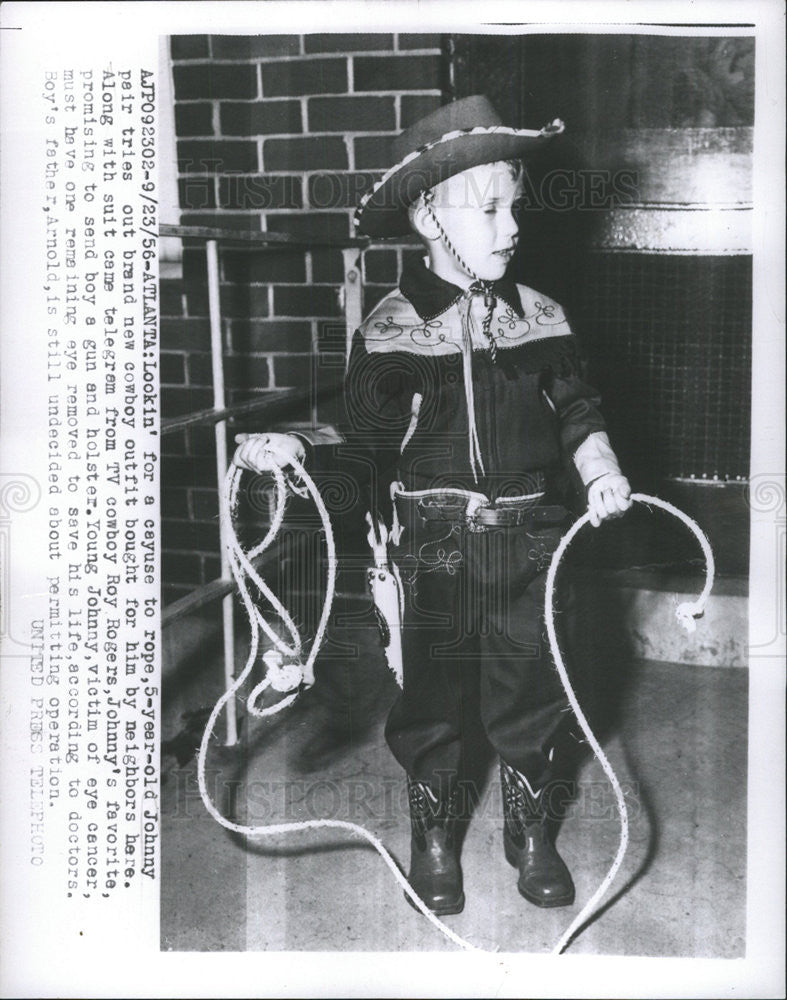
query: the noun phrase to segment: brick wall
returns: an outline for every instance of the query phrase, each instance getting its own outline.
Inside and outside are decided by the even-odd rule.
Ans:
[[[181,224],[290,233],[308,240],[352,236],[352,213],[359,198],[388,167],[390,138],[443,102],[443,62],[440,36],[419,34],[308,34],[273,36],[185,35],[171,38]],[[224,252],[221,279],[225,369],[229,403],[246,399],[261,391],[313,384],[321,370],[343,364],[344,327],[337,293],[344,275],[340,250],[318,249],[307,251]],[[213,428],[164,436],[162,498],[165,594],[176,597],[218,574],[218,531]],[[162,413],[166,417],[212,406],[205,251],[196,244],[184,246],[182,279],[162,280]],[[397,283],[406,245],[371,249],[365,254],[364,311]],[[330,413],[303,413],[299,417],[330,417]],[[249,420],[237,429],[262,429]]]

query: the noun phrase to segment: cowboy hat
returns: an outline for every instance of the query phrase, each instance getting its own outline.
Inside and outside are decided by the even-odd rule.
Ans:
[[[557,119],[539,131],[511,128],[504,125],[486,96],[478,95],[465,98],[443,106],[414,124],[392,142],[392,156],[395,163],[361,200],[354,217],[355,226],[361,234],[380,237],[404,235],[411,231],[406,209],[424,191],[458,173],[478,165],[503,160],[528,157],[553,136],[564,131],[563,122]]]

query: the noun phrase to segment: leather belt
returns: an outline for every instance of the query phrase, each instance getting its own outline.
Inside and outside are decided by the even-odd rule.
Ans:
[[[462,525],[473,531],[483,531],[497,527],[511,527],[527,525],[535,529],[562,525],[570,515],[565,507],[557,505],[534,506],[530,505],[480,506],[468,510],[468,504],[450,504],[429,502],[422,499],[418,501],[417,509],[421,518],[426,521],[443,521]]]

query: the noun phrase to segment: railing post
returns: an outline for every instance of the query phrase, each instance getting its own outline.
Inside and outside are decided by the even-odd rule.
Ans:
[[[214,408],[220,410],[225,408],[225,401],[220,296],[220,281],[218,244],[216,240],[207,240],[206,246]],[[229,689],[234,680],[234,631],[233,594],[231,593],[222,599],[225,691]],[[218,491],[222,490],[228,464],[226,437],[226,419],[215,423],[216,461]],[[221,580],[232,580],[228,551],[228,538],[229,526],[220,518]],[[234,746],[238,741],[236,707],[235,700],[231,697],[226,703],[226,746]]]
[[[226,436],[227,432],[220,297],[220,277],[219,244],[221,240],[244,243],[253,248],[277,246],[292,248],[312,249],[314,245],[304,243],[287,234],[263,233],[160,224],[160,236],[205,240],[206,252],[213,383],[213,408],[202,413],[191,414],[171,422],[171,431],[187,426],[213,422],[215,429],[217,484],[222,488],[228,465]],[[357,240],[348,248],[345,241],[329,241],[315,245],[342,248],[344,271],[344,281],[340,293],[346,321],[346,361],[348,361],[353,335],[362,320],[363,249],[367,245]],[[235,664],[233,596],[232,591],[222,600],[225,691],[234,683]],[[233,581],[228,551],[230,526],[220,523],[221,563],[220,582],[230,585]],[[238,743],[236,704],[233,699],[226,703],[226,745],[231,746]],[[178,618],[203,602],[191,603],[188,609],[178,606]],[[242,404],[232,410],[245,413],[249,404]],[[286,391],[279,391],[275,394],[280,402]],[[204,586],[196,589],[195,593],[206,590]]]

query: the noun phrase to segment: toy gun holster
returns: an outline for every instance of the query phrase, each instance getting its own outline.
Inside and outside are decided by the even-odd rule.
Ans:
[[[388,559],[388,544],[390,533],[381,521],[373,522],[371,515],[367,513],[366,518],[370,528],[367,538],[372,551],[374,565],[368,568],[367,577],[387,662],[401,688],[403,681],[403,669],[401,631],[404,609],[404,597],[401,578],[397,567]]]

